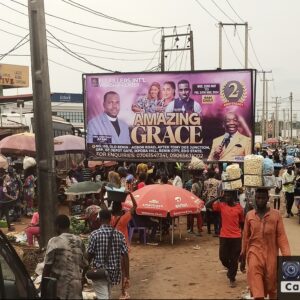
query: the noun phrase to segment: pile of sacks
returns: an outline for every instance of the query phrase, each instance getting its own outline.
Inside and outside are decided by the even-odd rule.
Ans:
[[[265,158],[260,155],[255,155],[253,154],[245,156],[244,163],[244,173],[245,171],[244,180],[244,185],[250,187],[262,187],[262,186],[271,188],[275,186],[274,165],[273,160],[267,157]]]

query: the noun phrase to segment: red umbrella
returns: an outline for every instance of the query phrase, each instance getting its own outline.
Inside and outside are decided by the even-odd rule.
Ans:
[[[70,135],[61,135],[63,136],[58,136],[54,138],[54,150],[55,154],[69,153],[80,152],[84,152],[85,150],[85,142],[84,138],[78,136]]]
[[[167,184],[154,184],[152,185],[148,185],[134,192],[133,193],[137,203],[137,214],[158,217],[166,217],[169,213],[171,217],[175,217],[183,215],[194,214],[199,213],[204,206],[204,201],[201,200],[192,193],[182,188],[177,187]],[[132,203],[130,197],[128,197],[123,205],[125,209],[129,209],[132,207]]]
[[[268,138],[266,141],[266,143],[271,144],[275,144],[279,143],[278,139],[276,138]]]
[[[27,132],[16,134],[9,136],[6,137],[0,141],[0,152],[4,154],[8,154],[27,155],[35,155],[36,150],[35,143],[35,135],[31,133]]]

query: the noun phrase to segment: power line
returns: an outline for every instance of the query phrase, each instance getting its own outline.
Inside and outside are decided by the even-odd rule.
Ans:
[[[243,67],[243,64],[240,60],[233,47],[229,39],[224,27],[223,26],[223,30],[225,34],[225,36],[229,44],[230,48],[231,48],[234,55],[242,67]]]
[[[156,30],[157,28],[146,29],[142,30],[121,30],[117,29],[107,28],[96,26],[85,24],[68,19],[54,15],[49,13],[45,13],[45,15],[70,23],[81,26],[89,28],[91,28],[106,31],[117,32],[130,33],[143,32]],[[10,0],[10,1],[18,4],[27,8],[27,5],[26,5],[15,0]]]
[[[53,63],[68,69],[81,73],[86,73],[84,72],[79,70],[71,67],[69,67],[63,64],[57,62],[51,59],[48,59],[49,61]]]
[[[244,24],[244,21],[235,10],[230,3],[229,0],[226,0],[226,1],[236,15]]]
[[[72,51],[76,54],[92,57],[104,59],[106,59],[118,61],[152,61],[153,59],[154,58],[136,59],[116,58],[111,57],[107,57],[95,55],[84,53]],[[23,37],[20,35],[16,34],[0,29],[0,31],[2,31],[8,34],[19,37]],[[74,43],[68,42],[63,40],[59,40],[65,43],[74,45],[78,46],[82,46],[81,45]],[[8,55],[11,56],[31,56],[28,54],[20,54],[18,55]],[[60,47],[54,46],[49,45],[49,47],[62,50]],[[50,36],[49,38],[52,38],[50,39],[54,38]],[[22,28],[22,29],[26,29],[28,31],[26,28]],[[105,52],[109,52],[111,51],[107,51]],[[156,52],[155,52],[156,54],[158,53]],[[89,48],[91,47],[86,47]],[[12,25],[14,25],[13,23]],[[93,49],[95,49],[94,47]],[[122,53],[121,51],[120,53]]]
[[[199,1],[200,0],[195,0],[202,9],[216,21],[219,22],[219,20],[210,13],[209,10],[206,9]]]
[[[228,18],[231,22],[236,23],[235,20],[234,20],[229,16],[225,12],[222,8],[221,9],[219,5],[217,5],[217,3],[213,0],[211,0],[216,7]]]
[[[51,36],[65,48],[68,50],[62,49],[62,50],[75,58],[76,58],[81,61],[91,65],[105,71],[111,72],[115,72],[115,71],[108,69],[98,65],[91,62],[85,58],[75,53],[70,49],[66,46],[58,39],[48,30],[46,30]],[[58,47],[57,45],[48,39],[48,41]]]
[[[97,44],[103,45],[108,47],[112,47],[112,48],[130,51],[135,52],[131,54],[149,53],[153,53],[156,51],[149,51],[133,49],[129,48],[121,47],[114,45],[97,41],[92,39],[87,38],[82,36],[63,29],[53,25],[47,23],[48,28],[49,27],[52,27],[58,30],[73,36],[79,37],[79,38],[93,42]],[[0,5],[2,5],[8,8],[13,11],[23,15],[27,17],[27,14],[26,14],[15,9],[2,3],[0,3]],[[130,54],[132,53],[119,52],[116,52],[114,53]],[[93,49],[101,51],[105,51],[105,50],[94,48],[90,48]],[[87,48],[89,47],[85,46],[81,45],[81,47]],[[18,3],[22,5],[24,4]],[[108,52],[112,52],[114,51],[110,51]]]
[[[258,63],[258,64],[263,71],[263,68],[259,60],[253,45],[252,40],[250,34],[249,35],[249,39],[251,47]]]
[[[28,38],[25,42],[24,40],[30,35],[28,34],[26,35],[12,48],[7,52],[3,54],[2,55],[0,59],[1,60],[6,56],[15,50],[21,47],[26,44],[29,40]]]
[[[99,44],[114,48],[119,49],[135,52],[135,53],[132,54],[145,53],[152,53],[155,51],[149,51],[133,49],[129,48],[121,47],[105,43],[101,42],[88,38],[82,36],[71,32],[58,27],[53,25],[47,24],[48,27],[51,27],[63,32],[83,39],[86,40],[93,42],[97,44]],[[124,54],[124,52],[119,52],[122,53]],[[125,53],[128,54],[130,53]]]

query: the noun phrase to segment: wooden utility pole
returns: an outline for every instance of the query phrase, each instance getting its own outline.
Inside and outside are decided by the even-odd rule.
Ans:
[[[34,123],[36,146],[37,174],[38,201],[40,220],[40,247],[46,247],[48,240],[55,235],[54,221],[56,216],[56,207],[57,197],[56,192],[54,148],[51,107],[48,62],[44,2],[43,0],[28,0],[28,7],[30,38],[31,60],[33,96]]]
[[[191,30],[190,32],[183,34],[178,34],[166,35],[162,35],[161,42],[161,72],[167,71],[171,71],[170,70],[166,70],[166,65],[165,61],[166,55],[167,52],[180,51],[189,51],[190,53],[190,65],[192,72],[194,69],[194,54],[193,33]],[[172,38],[173,40],[175,36],[175,41],[177,40],[178,41],[180,36],[181,37],[187,37],[189,42],[189,46],[185,47],[178,47],[178,45],[175,49],[173,45],[172,44],[172,48],[166,48],[166,40]]]

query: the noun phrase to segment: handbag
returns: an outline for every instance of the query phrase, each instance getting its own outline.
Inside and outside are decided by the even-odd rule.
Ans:
[[[107,270],[103,267],[101,268],[93,268],[87,271],[86,273],[86,277],[91,280],[98,280],[102,279],[109,280],[109,278]],[[107,252],[105,257],[104,266],[108,265],[108,261],[112,245],[113,235],[116,227],[121,217],[117,220],[117,221],[112,230],[109,238]]]

